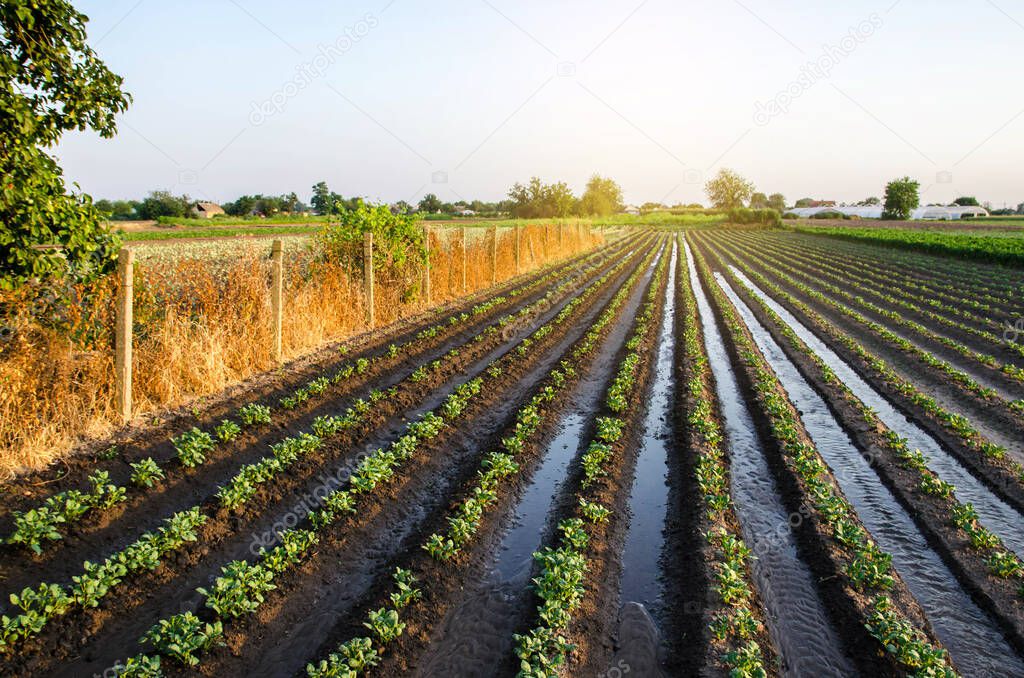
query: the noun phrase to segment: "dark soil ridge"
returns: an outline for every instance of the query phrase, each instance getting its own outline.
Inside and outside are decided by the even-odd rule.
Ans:
[[[0,513],[0,534],[7,535],[11,528],[11,512],[34,508],[47,498],[62,491],[87,487],[86,477],[97,470],[107,470],[115,482],[126,484],[131,473],[127,463],[150,457],[164,462],[175,455],[169,439],[195,426],[208,431],[222,419],[235,415],[239,406],[250,402],[271,405],[282,425],[316,404],[307,403],[291,411],[278,407],[278,400],[325,372],[361,358],[368,359],[384,355],[390,343],[404,343],[414,338],[418,332],[452,316],[467,312],[480,302],[534,282],[556,269],[570,269],[591,257],[602,256],[613,258],[630,243],[622,241],[611,244],[477,292],[467,297],[401,320],[387,327],[365,332],[342,341],[336,341],[272,370],[255,375],[217,394],[198,398],[191,404],[149,415],[161,421],[155,426],[136,421],[118,431],[111,437],[91,442],[72,451],[54,467],[26,474],[0,485],[0,494],[5,498]],[[350,384],[358,386],[416,356],[412,355],[378,363],[365,373],[330,388],[328,393],[343,392]],[[478,324],[543,293],[543,289],[499,305],[473,320]],[[219,445],[213,454],[220,454],[262,438],[267,434],[247,432],[232,445]],[[422,352],[450,339],[452,331],[446,331],[422,342],[415,347]],[[99,455],[111,446],[119,447],[118,459],[104,461]],[[466,332],[468,328],[458,325],[456,332]]]
[[[485,513],[475,538],[452,562],[442,563],[436,561],[419,547],[429,534],[446,529],[447,510],[432,514],[395,560],[389,563],[385,575],[391,573],[396,566],[431,574],[420,583],[424,600],[403,612],[402,619],[410,625],[405,634],[389,646],[380,666],[372,670],[375,676],[406,676],[415,671],[418,660],[431,643],[437,627],[473,586],[484,579],[515,507],[538,467],[547,445],[557,434],[557,425],[562,414],[583,382],[585,373],[599,363],[610,374],[600,382],[610,383],[627,335],[613,321],[601,333],[601,345],[578,364],[574,385],[561,391],[554,401],[545,408],[545,419],[541,429],[518,458],[522,471],[500,488],[498,501]],[[367,632],[362,624],[368,610],[384,606],[393,587],[389,576],[381,576],[374,588],[359,607],[336,626],[330,637],[321,647],[316,657],[326,656],[341,642]],[[617,320],[635,314],[649,285],[642,276],[617,314]],[[449,507],[458,506],[475,484],[478,464],[467,468],[457,492],[453,494]],[[508,606],[516,619],[525,619],[533,610],[525,591],[511,593],[514,599]],[[492,436],[489,446],[495,446],[514,427],[516,412],[529,398],[524,398],[513,409],[501,429]],[[515,673],[515,667],[511,657],[495,657],[494,673]],[[529,387],[531,394],[543,388],[545,380]],[[593,431],[596,427],[594,413],[585,430]],[[581,327],[580,338],[588,331],[592,321]],[[622,338],[611,338],[613,334],[623,334]],[[615,345],[609,357],[610,343]]]
[[[744,399],[752,405],[750,412],[763,443],[769,465],[784,503],[789,511],[804,518],[793,530],[802,557],[816,577],[822,600],[850,660],[864,676],[898,677],[907,675],[891,654],[883,652],[878,640],[864,628],[871,609],[871,596],[858,592],[849,585],[844,570],[849,558],[839,549],[830,533],[830,529],[815,507],[802,478],[786,456],[778,440],[774,437],[762,398],[754,388],[755,368],[744,362],[730,330],[726,327],[717,295],[710,294],[709,299],[726,343]],[[894,586],[887,592],[895,607],[937,647],[941,647],[926,616],[897,573],[893,570]],[[813,445],[795,409],[789,404],[796,418],[799,435],[803,442]],[[763,365],[767,365],[748,330],[740,320],[740,326]],[[711,275],[714,268],[707,262],[702,275],[705,285],[716,285]],[[844,497],[834,478],[832,484],[836,496]],[[854,512],[851,519],[869,534]],[[789,401],[784,390],[779,386],[778,393]],[[706,262],[710,261],[706,251],[702,251]]]
[[[157,527],[164,518],[180,508],[211,503],[212,495],[220,485],[235,474],[242,465],[265,458],[271,436],[265,435],[255,444],[235,452],[213,456],[203,467],[192,470],[180,469],[181,480],[191,481],[173,484],[158,492],[143,494],[114,511],[96,517],[71,532],[68,537],[41,557],[28,561],[20,551],[0,557],[0,570],[9,589],[17,591],[45,577],[52,581],[65,581],[78,572],[82,561],[100,559],[132,542],[143,531]],[[404,361],[406,370],[389,374],[385,380],[373,383],[361,378],[363,388],[350,395],[364,397],[375,387],[385,388],[402,383],[417,367],[445,354],[453,347],[459,347],[462,352],[455,364],[461,364],[493,346],[499,339],[500,333],[480,342],[474,341],[481,332],[468,329],[438,346],[421,362]],[[306,408],[306,412],[289,422],[275,427],[275,438],[307,431],[316,415],[340,413],[345,408],[331,397]],[[378,414],[387,414],[396,403],[385,402],[375,406],[365,422],[371,424]],[[419,385],[404,383],[400,388],[415,393],[427,393],[425,388],[431,381]],[[350,441],[359,440],[358,431],[368,431],[365,425],[343,435]],[[568,289],[560,298],[553,300],[553,304],[565,303],[578,289]],[[607,262],[594,272],[594,279],[612,266],[614,262]]]
[[[301,492],[311,480],[315,485],[320,482],[313,474],[321,472],[325,460],[333,459],[348,473],[355,464],[356,450],[349,448],[368,432],[387,426],[386,437],[397,438],[404,426],[402,412],[416,399],[396,397],[382,401],[367,423],[355,430],[331,439],[316,453],[296,463],[289,472],[271,487],[263,486],[238,515],[231,515],[218,509],[215,518],[201,529],[199,542],[188,546],[167,558],[163,566],[153,573],[145,573],[132,582],[129,589],[123,583],[106,601],[102,608],[85,612],[77,611],[51,624],[29,647],[47,652],[46,661],[51,662],[73,654],[82,643],[82,636],[91,636],[101,630],[105,622],[112,619],[124,626],[135,620],[123,620],[128,611],[138,616],[138,606],[155,598],[174,609],[171,614],[180,611],[175,601],[188,595],[182,588],[179,577],[205,558],[210,577],[198,577],[198,585],[203,585],[219,573],[220,562],[210,562],[211,547],[221,543],[226,538],[238,538],[238,534],[247,521],[267,515],[266,505],[272,505],[284,512],[307,493]],[[429,379],[415,386],[418,393],[430,395],[447,379],[433,372]],[[380,412],[386,405],[393,413],[387,418]],[[463,371],[455,366],[445,371],[458,375]],[[562,306],[550,310],[548,315],[554,317]],[[336,460],[346,449],[349,453],[343,460]],[[372,449],[376,447],[364,443],[357,447]],[[167,586],[177,586],[177,591],[166,591]],[[549,340],[554,341],[559,333],[551,333]],[[469,352],[463,351],[459,358],[469,357]],[[386,444],[387,440],[378,440],[373,445]],[[435,394],[435,399],[439,405],[443,398]],[[188,592],[197,584],[190,581]],[[501,354],[505,352],[499,349],[491,352]],[[604,290],[613,281],[606,281]]]
[[[972,474],[995,494],[1019,512],[1024,513],[1024,486],[1008,460],[991,459],[963,442],[959,436],[946,428],[942,421],[911,401],[877,373],[873,367],[836,339],[833,333],[842,332],[855,339],[867,350],[897,368],[892,350],[882,350],[855,328],[851,330],[815,304],[809,302],[789,286],[781,283],[748,260],[741,260],[725,249],[733,259],[754,268],[827,319],[834,323],[834,327],[824,328],[787,300],[780,298],[774,300],[801,321],[816,336],[847,363],[863,379],[870,384],[898,410],[934,438]],[[921,391],[939,399],[936,394],[946,392],[951,388],[948,383],[937,380],[926,385],[921,384],[921,371],[916,372],[902,372],[900,376],[912,383]],[[1019,427],[1008,425],[1002,429],[1005,436],[1019,435]],[[971,423],[984,434],[980,423],[972,419]],[[983,407],[982,402],[976,403],[977,407]]]
[[[728,609],[715,591],[716,585],[713,564],[716,560],[714,547],[703,536],[719,525],[709,519],[704,506],[704,497],[696,481],[696,465],[703,452],[699,434],[688,424],[689,412],[695,407],[695,399],[689,392],[688,384],[696,374],[692,364],[686,360],[686,347],[682,337],[687,319],[682,312],[677,312],[675,322],[677,341],[674,365],[675,392],[672,423],[675,454],[670,454],[668,460],[669,506],[666,529],[666,543],[662,559],[666,582],[677,584],[667,586],[665,594],[668,626],[663,636],[669,649],[665,668],[673,675],[726,678],[731,672],[721,661],[723,650],[711,635],[710,627],[716,616]],[[757,590],[753,587],[750,605],[764,625],[754,639],[762,649],[765,668],[771,678],[778,675],[778,657],[767,630],[765,610]],[[727,466],[731,449],[716,397],[716,377],[708,370],[704,393],[723,436],[721,446]],[[675,294],[677,310],[685,307],[684,276],[689,277],[685,252],[680,248]],[[742,534],[738,520],[731,510],[724,521],[732,534]],[[697,341],[704,352],[704,331],[698,314],[696,318]],[[748,570],[748,581],[753,581]]]
[[[906,469],[895,459],[885,437],[886,429],[882,423],[874,426],[865,421],[859,410],[856,399],[842,388],[826,381],[819,367],[811,357],[795,348],[781,330],[745,288],[739,287],[737,291],[803,376],[823,399],[838,422],[909,515],[928,542],[954,574],[958,582],[978,605],[996,621],[1015,650],[1024,656],[1024,604],[1018,594],[1015,579],[999,579],[990,573],[985,557],[971,545],[965,534],[951,523],[949,500],[926,494],[919,489],[919,472]]]

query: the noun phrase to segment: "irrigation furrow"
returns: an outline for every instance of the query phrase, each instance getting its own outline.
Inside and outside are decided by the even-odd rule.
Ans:
[[[981,468],[991,467],[992,472],[1006,477],[996,485],[998,489],[1011,485],[1010,491],[1017,491],[1024,482],[1023,448],[1021,440],[1011,435],[1018,427],[1019,414],[1009,413],[1005,407],[993,408],[990,403],[966,389],[957,381],[955,386],[950,384],[949,375],[929,367],[935,359],[911,345],[899,346],[897,336],[885,336],[886,329],[875,327],[869,337],[860,330],[865,325],[859,320],[849,320],[844,314],[854,313],[836,302],[819,297],[815,291],[794,281],[783,273],[769,270],[786,287],[795,288],[793,303],[804,303],[794,296],[812,297],[806,305],[814,312],[827,318],[827,329],[831,332],[843,332],[845,337],[856,337],[872,352],[884,358],[888,369],[897,368],[896,374],[915,391],[927,391],[931,402],[925,406],[939,422],[937,427],[949,429],[953,435],[968,441],[969,447],[982,455]],[[769,267],[752,256],[738,256],[731,248],[716,240],[718,249],[728,255],[734,263],[759,276]],[[929,368],[920,370],[922,360]]]
[[[850,500],[863,523],[882,549],[892,555],[895,568],[923,609],[938,637],[950,652],[955,665],[967,675],[1016,675],[1024,673],[1024,665],[1003,637],[1002,630],[976,605],[917,528],[911,517],[896,500],[871,469],[869,462],[837,423],[826,403],[804,378],[728,282],[720,277],[719,282],[753,336],[759,348],[782,383],[814,443],[831,469],[845,496]]]
[[[891,430],[909,441],[910,446],[923,452],[928,460],[928,466],[944,480],[957,488],[956,492],[959,499],[976,507],[984,523],[1000,537],[1011,550],[1024,558],[1024,524],[1019,513],[997,497],[954,458],[945,451],[939,443],[900,413],[827,345],[801,323],[787,310],[742,273],[737,271],[738,277],[797,333],[799,337],[830,365],[837,375],[855,394],[863,402],[877,412],[879,417]]]
[[[829,600],[829,613],[856,668],[864,674],[899,675],[917,673],[950,677],[957,675],[949,663],[948,655],[933,635],[922,612],[891,565],[892,556],[877,546],[844,494],[805,429],[797,411],[785,394],[785,389],[756,346],[750,333],[740,320],[717,278],[702,259],[699,266],[720,318],[729,331],[730,346],[752,400],[754,413],[765,435],[769,461],[786,504],[796,519],[791,522],[804,558],[817,579],[818,591]]]
[[[783,503],[768,465],[765,452],[752,417],[744,401],[714,313],[704,291],[691,248],[686,246],[690,283],[695,292],[705,337],[705,347],[715,380],[731,454],[732,493],[745,541],[755,556],[752,566],[755,584],[767,611],[770,636],[782,659],[782,676],[848,676],[856,673],[842,646],[839,633],[834,627],[816,588],[814,576],[799,555],[797,543],[791,529],[791,515]]]
[[[295,570],[293,574],[286,573],[287,577],[284,581],[283,589],[291,591],[305,591],[300,595],[293,594],[289,596],[277,595],[273,597],[275,604],[267,612],[261,612],[259,617],[246,616],[238,621],[231,624],[231,628],[236,631],[229,636],[233,645],[237,645],[241,641],[248,642],[249,637],[255,641],[260,634],[261,618],[268,613],[272,613],[273,621],[283,623],[285,629],[305,628],[305,633],[301,633],[293,640],[301,644],[313,642],[319,636],[309,633],[323,625],[323,620],[310,617],[308,611],[308,605],[310,601],[319,599],[323,596],[310,588],[316,589],[317,581],[313,578],[309,578],[306,568],[312,566],[318,569],[323,569],[326,564],[305,564],[301,569]],[[386,507],[395,505],[392,484],[388,483],[385,487],[385,496],[378,499],[376,494],[371,495],[371,504],[368,508],[372,520],[379,513],[374,507]],[[263,648],[269,655],[267,659],[275,667],[275,671],[280,671],[281,667],[273,663],[277,661],[295,661],[295,655],[291,648],[286,652],[290,657],[279,654],[274,654],[272,645],[268,647],[266,643],[254,642],[254,646]],[[493,357],[500,360],[505,367],[503,372],[508,372],[510,367],[516,365],[516,358],[517,352],[506,349]],[[325,533],[325,537],[332,540],[339,539],[338,546],[344,548],[347,542],[348,531],[336,533],[343,525],[331,528]],[[487,377],[479,377],[486,382],[489,378],[490,382],[503,377],[487,369],[487,362],[475,366],[474,371],[479,374],[486,373]],[[339,599],[339,595],[329,585],[327,589],[332,591],[331,604],[351,604]],[[376,561],[362,564],[364,573],[372,573],[378,568]],[[559,315],[558,325],[562,326],[571,319],[575,313],[571,313],[567,315]],[[333,576],[329,581],[334,583],[335,587],[348,580],[342,576]],[[287,602],[291,611],[287,613],[275,605],[279,605],[284,601]],[[217,666],[217,658],[223,658],[223,652],[216,652],[213,668]],[[446,401],[442,393],[436,393],[433,400]],[[247,663],[247,672],[261,670],[255,665],[251,666]],[[524,370],[529,368],[528,362],[520,362],[519,369]],[[357,588],[360,584],[366,585],[365,580],[361,582],[357,578],[352,584]],[[556,338],[545,331],[542,336],[548,337],[550,342]],[[400,477],[402,485],[406,480],[407,474],[403,471]],[[321,562],[324,556],[317,550],[317,562]],[[407,508],[399,504],[396,508],[400,511]],[[442,435],[446,435],[443,431],[450,431],[450,428],[442,427]],[[333,615],[329,604],[327,611],[328,615]],[[412,519],[414,523],[418,519],[414,512]],[[251,655],[246,654],[246,660],[251,659]],[[519,342],[520,347],[529,343]],[[401,534],[395,535],[400,542]],[[286,619],[289,624],[284,624]],[[329,567],[326,571],[332,571]]]

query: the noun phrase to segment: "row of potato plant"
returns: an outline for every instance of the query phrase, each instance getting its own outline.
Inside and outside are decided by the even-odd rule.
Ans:
[[[919,302],[938,309],[950,308],[946,302],[952,303],[959,313],[961,307],[967,307],[986,314],[989,318],[1000,316],[1004,319],[1012,319],[1012,315],[1001,308],[973,297],[953,294],[949,287],[933,283],[927,284],[909,275],[892,272],[867,260],[856,260],[836,254],[833,250],[821,248],[813,248],[803,243],[774,241],[775,247],[771,249],[778,253],[798,252],[806,259],[826,263],[835,271],[845,271],[853,275],[860,274],[864,280],[884,289],[913,290],[915,299]],[[760,246],[766,242],[757,238],[756,243]]]
[[[254,566],[243,560],[232,562],[222,568],[223,575],[215,581],[213,589],[197,591],[206,597],[206,606],[217,621],[203,622],[191,611],[158,622],[141,640],[154,648],[156,655],[135,657],[135,663],[140,666],[158,656],[167,657],[187,666],[198,666],[202,653],[222,642],[223,624],[226,620],[251,613],[258,608],[267,592],[273,589],[274,579],[302,559],[316,542],[317,534],[329,528],[346,516],[355,515],[360,496],[370,494],[379,486],[392,480],[400,466],[412,458],[421,445],[434,439],[462,415],[470,400],[478,396],[487,378],[497,378],[508,365],[514,362],[515,354],[511,351],[493,361],[485,376],[478,377],[454,390],[440,407],[407,426],[406,433],[388,447],[380,449],[363,460],[352,474],[346,487],[335,490],[326,497],[321,508],[311,511],[306,517],[309,528],[293,528],[279,534],[283,546],[292,538],[301,546],[277,568],[269,558],[275,553],[261,549]],[[583,300],[590,297],[631,261],[625,258],[568,303],[575,312],[583,306]],[[560,314],[547,324],[565,324],[575,313]],[[229,594],[244,601],[236,606],[225,606],[220,603]],[[219,612],[217,607],[224,607],[224,613]]]
[[[1024,414],[1024,400],[1008,401],[993,389],[982,386],[971,376],[878,323],[822,292],[787,275],[783,269],[811,280],[815,279],[790,266],[781,263],[759,252],[757,256],[763,267],[811,297],[831,307],[923,364],[944,374],[963,390],[1018,415]],[[917,324],[903,319],[899,314],[876,306],[837,287],[817,280],[819,285],[836,295],[886,317],[901,325],[908,326]],[[944,341],[925,327],[919,326],[921,335],[928,335],[936,341],[960,346],[966,354],[972,357],[977,353],[977,362],[988,367],[1003,367],[996,359],[985,354],[980,354],[953,340]],[[1011,376],[1020,370],[1010,364],[1003,373]],[[740,250],[752,257],[751,250]]]
[[[760,354],[699,253],[696,257],[705,286],[710,290],[742,362],[749,369],[758,405],[768,419],[770,434],[778,443],[787,465],[800,478],[807,506],[813,509],[821,523],[830,530],[833,543],[843,555],[845,583],[871,599],[869,610],[861,610],[866,628],[879,643],[879,650],[890,656],[910,675],[949,678],[956,676],[945,650],[933,644],[896,606],[890,593],[895,584],[891,555],[878,547],[860,523],[853,508],[845,498],[819,452],[802,431],[802,425],[779,380]]]
[[[781,268],[798,275],[864,309],[882,316],[924,338],[944,345],[968,359],[988,368],[996,369],[1012,380],[1024,383],[1024,370],[1010,363],[1003,363],[991,355],[977,351],[960,342],[933,331],[927,327],[896,312],[877,305],[838,286],[829,283],[799,268],[787,265],[780,260],[767,257],[764,252],[770,248],[758,246],[757,250],[762,260],[771,261]],[[931,358],[929,365],[938,368],[981,397],[989,399],[996,395],[992,389],[983,388],[967,375],[936,359],[927,352],[920,351]],[[870,293],[893,304],[898,304],[897,298],[890,294],[870,290],[852,278],[821,271],[813,263],[801,262],[804,267],[845,285]],[[891,341],[897,335],[887,330],[883,336]],[[911,343],[904,340],[899,342],[900,347],[905,349]],[[800,260],[795,254],[783,255]],[[872,330],[876,331],[877,324],[872,324]],[[1017,408],[1021,406],[1017,400]],[[996,327],[1003,327],[996,323]]]
[[[46,593],[46,597],[34,596],[31,587],[11,596],[11,604],[22,612],[12,618],[3,616],[3,634],[0,638],[0,651],[8,651],[14,643],[40,633],[49,621],[65,614],[77,604],[81,607],[96,607],[106,594],[130,575],[159,566],[162,557],[183,545],[186,541],[162,542],[153,539],[153,533],[145,533],[137,542],[109,557],[98,567],[87,561],[83,565],[83,574],[74,577],[75,585],[71,588],[49,583],[40,584],[37,591]],[[214,493],[223,507],[237,510],[254,496],[259,485],[268,483],[301,457],[318,450],[325,439],[356,426],[371,409],[372,404],[395,394],[397,386],[385,392],[376,390],[369,395],[369,402],[359,399],[340,416],[319,417],[312,423],[313,433],[301,433],[271,446],[271,454],[263,460],[246,466]],[[376,460],[371,457],[364,461],[352,478],[357,487],[365,487],[381,474],[374,466]],[[169,522],[180,520],[181,516],[199,515],[203,523],[208,518],[198,506],[170,517]],[[587,289],[593,290],[626,264],[627,260],[623,260]],[[94,591],[86,606],[73,594],[76,587]],[[145,545],[147,559],[140,565],[133,556],[140,544]],[[328,507],[346,504],[347,495],[339,495],[328,501]],[[574,310],[583,301],[578,296],[568,303]],[[573,281],[566,281],[556,289],[570,286]],[[401,450],[410,440],[399,441]],[[444,358],[453,358],[458,354],[450,352]],[[151,547],[157,543],[162,547],[155,550]],[[473,340],[483,339],[481,332]],[[124,566],[125,561],[136,566]]]
[[[965,447],[978,452],[998,468],[1006,467],[1014,480],[1024,485],[1024,465],[1007,457],[1005,448],[990,441],[970,424],[969,420],[961,415],[947,411],[932,397],[922,392],[910,382],[898,375],[890,365],[867,350],[855,339],[842,332],[817,312],[756,270],[741,258],[733,258],[738,267],[764,288],[799,311],[810,323],[855,354],[869,367],[875,375],[909,401],[933,417],[947,430],[954,434]]]
[[[574,614],[586,595],[589,550],[593,526],[606,522],[612,514],[612,508],[601,503],[598,496],[599,486],[608,475],[610,464],[616,455],[621,453],[626,421],[623,415],[629,404],[638,398],[639,378],[644,342],[656,324],[656,311],[668,265],[668,257],[662,257],[627,344],[627,350],[606,393],[605,408],[613,415],[601,419],[596,435],[579,460],[584,474],[577,495],[577,516],[564,519],[558,523],[558,547],[546,547],[532,554],[540,573],[532,580],[533,588],[541,603],[537,609],[537,624],[526,633],[514,635],[515,652],[520,662],[518,677],[523,678],[552,678],[561,674],[574,647],[565,636]]]
[[[3,543],[24,547],[39,555],[45,543],[62,540],[62,530],[83,519],[89,512],[101,512],[126,501],[129,491],[148,491],[166,478],[166,472],[160,463],[149,457],[131,464],[130,488],[109,483],[109,472],[98,471],[89,477],[92,491],[69,490],[48,498],[40,507],[13,514],[14,529]],[[360,358],[337,369],[332,374],[315,377],[289,395],[280,399],[281,408],[288,410],[326,393],[330,387],[365,373],[376,364],[408,353],[418,344],[441,335],[444,331],[462,325],[559,277],[567,266],[555,266],[549,271],[501,295],[480,302],[467,311],[456,314],[421,331],[413,338],[402,344],[391,343],[382,354],[369,358]],[[237,414],[238,421],[224,418],[210,433],[194,427],[171,439],[175,452],[174,460],[187,470],[202,466],[218,445],[230,443],[242,433],[243,428],[267,425],[273,420],[270,406],[252,402],[241,407]],[[596,257],[595,253],[581,258],[587,261]]]
[[[863,403],[821,358],[753,291],[748,288],[749,296],[772,321],[794,350],[808,357],[826,383],[840,391],[844,399],[855,408],[865,423],[880,433],[884,447],[904,469],[916,474],[919,490],[942,508],[949,517],[949,524],[957,527],[973,549],[983,556],[991,574],[997,578],[1015,580],[1019,583],[1018,595],[1024,598],[1024,563],[1002,543],[1001,539],[982,524],[974,507],[969,503],[960,502],[955,495],[956,487],[942,480],[929,468],[927,457],[919,450],[911,449],[907,440],[886,427],[873,409]],[[746,287],[743,282],[730,274],[733,283]]]
[[[679,284],[682,290],[683,344],[683,359],[689,378],[685,386],[690,398],[687,421],[699,453],[695,465],[695,478],[703,498],[705,516],[710,528],[703,535],[713,554],[716,586],[714,590],[725,610],[717,615],[710,626],[711,636],[725,647],[720,659],[734,678],[764,678],[767,674],[764,652],[754,637],[764,629],[763,612],[753,599],[754,588],[750,571],[751,552],[744,542],[738,528],[739,523],[732,503],[729,460],[722,448],[724,438],[714,401],[710,367],[699,331],[700,321],[695,295],[685,264],[685,257],[681,257]]]
[[[886,276],[880,280],[869,270],[863,267],[853,267],[848,263],[838,263],[834,257],[831,266],[825,262],[825,257],[814,255],[805,255],[796,248],[775,246],[756,237],[753,242],[780,257],[799,261],[818,274],[843,283],[849,282],[855,288],[867,294],[872,295],[912,312],[919,313],[945,324],[961,322],[944,316],[952,316],[997,331],[1002,331],[1002,325],[990,312],[984,316],[965,310],[959,306],[967,305],[964,300],[952,295],[951,303],[944,302],[937,294],[922,295],[913,291],[913,284],[905,285],[902,278]],[[937,312],[941,314],[942,320],[930,314]]]
[[[521,455],[546,418],[544,408],[575,383],[580,363],[595,349],[601,334],[614,320],[654,255],[653,250],[623,284],[598,318],[557,367],[551,370],[528,402],[517,413],[511,434],[501,440],[502,452],[491,452],[483,459],[476,484],[446,518],[449,527],[444,534],[436,533],[430,535],[422,547],[437,562],[450,562],[469,544],[478,530],[486,509],[497,502],[501,482],[519,473],[521,468],[515,457]],[[309,678],[333,678],[337,676],[356,676],[375,665],[388,644],[402,635],[400,631],[386,641],[377,636],[378,641],[375,646],[369,638],[355,638],[343,643],[324,661],[306,666]],[[354,646],[372,647],[373,664],[364,663],[361,654],[354,663],[350,660],[348,649]]]

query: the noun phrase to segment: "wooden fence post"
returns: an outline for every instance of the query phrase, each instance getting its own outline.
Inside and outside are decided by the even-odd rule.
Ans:
[[[550,226],[546,224],[544,225],[543,252],[545,261],[550,258],[549,232]]]
[[[124,248],[119,252],[118,265],[118,293],[116,309],[115,352],[115,405],[122,423],[127,423],[131,420],[132,406],[132,354],[133,332],[133,271],[134,255],[132,249]]]
[[[564,255],[564,224],[559,223],[558,226],[558,241],[559,255],[562,256]]]
[[[431,233],[429,225],[423,227],[425,247],[427,251],[424,275],[425,295],[427,307],[431,305],[432,299],[431,267],[430,252],[430,237]]]
[[[492,233],[491,252],[491,284],[493,285],[497,283],[497,262],[498,240],[498,227],[494,225],[491,229]]]
[[[272,356],[275,363],[282,362],[283,346],[283,249],[281,240],[274,240],[272,244],[271,263],[272,274],[271,291],[272,323],[272,333],[273,337]]]
[[[515,271],[518,276],[521,272],[521,226],[516,225],[515,228]]]
[[[364,234],[364,294],[366,301],[366,321],[370,329],[374,329],[375,323],[374,280],[373,251],[373,235],[371,231]]]
[[[462,247],[462,265],[461,269],[462,275],[462,288],[463,294],[468,293],[468,265],[467,246],[468,242],[467,233],[467,227],[461,227]]]

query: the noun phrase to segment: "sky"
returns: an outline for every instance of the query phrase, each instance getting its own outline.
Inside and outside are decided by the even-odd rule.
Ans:
[[[88,17],[89,41],[134,97],[112,141],[87,133],[68,134],[56,150],[68,178],[97,198],[139,198],[155,188],[222,203],[243,194],[296,192],[305,201],[321,179],[339,193],[392,202],[436,194],[444,200],[501,200],[511,185],[536,175],[547,181],[565,181],[579,193],[594,172],[616,179],[628,202],[702,203],[705,180],[725,166],[739,172],[766,193],[782,192],[791,204],[799,197],[853,201],[883,194],[886,181],[906,174],[921,182],[923,202],[946,202],[972,194],[999,207],[1024,202],[1024,88],[1019,84],[1024,58],[1024,0],[848,0],[844,3],[791,0],[359,0],[342,2],[322,0],[74,0]]]

